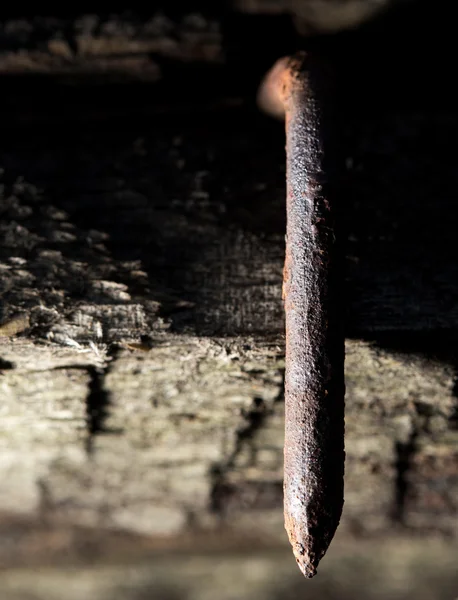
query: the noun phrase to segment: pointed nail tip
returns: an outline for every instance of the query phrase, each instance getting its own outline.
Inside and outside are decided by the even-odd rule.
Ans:
[[[310,579],[314,577],[317,573],[317,569],[316,566],[315,566],[310,563],[298,563],[299,568],[304,576],[305,578]]]
[[[308,579],[313,578],[317,573],[317,568],[320,561],[306,556],[308,555],[301,554],[295,554],[296,561],[299,568],[303,575]]]

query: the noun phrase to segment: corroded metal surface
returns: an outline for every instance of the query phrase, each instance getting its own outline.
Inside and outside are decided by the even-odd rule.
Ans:
[[[327,113],[332,92],[328,81],[329,75],[318,59],[300,55],[292,59],[283,59],[276,64],[267,79],[260,100],[278,115],[281,102],[285,107],[287,145],[287,234],[283,292],[286,317],[286,354],[285,399],[286,405],[284,487],[285,526],[299,567],[306,577],[314,577],[319,562],[326,551],[339,523],[343,504],[344,447],[344,341],[339,308],[339,276],[336,258],[333,199],[326,180],[330,173],[327,162],[333,158],[327,153],[329,145],[332,153],[332,126]]]

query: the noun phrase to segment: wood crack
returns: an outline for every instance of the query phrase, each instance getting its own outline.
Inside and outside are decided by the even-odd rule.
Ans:
[[[402,442],[398,441],[395,446],[396,458],[395,464],[396,474],[394,481],[395,485],[395,504],[393,512],[393,520],[395,523],[404,524],[405,520],[405,509],[406,501],[409,491],[409,485],[408,476],[412,463],[413,458],[417,450],[417,446],[416,442],[418,437],[418,430],[414,426],[406,442]]]
[[[230,499],[238,493],[234,485],[228,481],[228,473],[235,468],[238,458],[247,446],[252,444],[257,432],[265,425],[267,419],[273,414],[275,406],[284,401],[284,386],[282,382],[278,396],[274,399],[272,404],[269,407],[262,398],[256,396],[253,400],[252,407],[244,413],[246,424],[238,430],[233,452],[223,464],[215,465],[212,470],[212,481],[210,510],[217,513],[222,517],[227,510]]]
[[[258,430],[262,427],[266,418],[271,412],[262,398],[255,397],[251,408],[245,412],[244,416],[246,420],[246,425],[238,430],[236,440],[233,451],[226,462],[222,465],[217,465],[213,467],[212,474],[213,481],[211,495],[211,510],[222,515],[224,513],[227,498],[232,495],[233,491],[231,484],[227,482],[227,474],[234,466],[238,457],[245,445],[251,441]]]
[[[107,368],[103,368],[92,366],[88,369],[90,377],[89,391],[86,401],[86,410],[88,435],[86,443],[86,450],[89,456],[93,453],[93,445],[94,437],[104,431],[104,424],[108,415],[109,395],[105,389],[104,384]]]
[[[106,433],[122,433],[121,429],[114,430],[106,427],[106,420],[109,414],[110,400],[110,394],[105,387],[105,383],[106,377],[112,367],[113,362],[109,360],[104,366],[98,366],[92,365],[88,367],[88,371],[90,378],[88,395],[86,399],[86,412],[88,436],[86,442],[86,451],[89,457],[94,453],[94,440],[96,436]],[[107,358],[114,360],[117,350],[113,350],[107,353]]]

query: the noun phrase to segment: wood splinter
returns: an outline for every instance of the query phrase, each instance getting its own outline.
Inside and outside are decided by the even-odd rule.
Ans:
[[[313,577],[337,529],[343,508],[344,444],[344,339],[340,307],[342,303],[336,241],[334,233],[334,202],[331,188],[335,131],[331,111],[333,96],[329,72],[319,58],[300,54],[292,58],[284,58],[277,62],[260,88],[259,103],[263,109],[276,116],[284,114],[286,123],[287,183],[287,229],[283,292],[286,320],[284,489],[285,526],[299,568],[306,577]]]

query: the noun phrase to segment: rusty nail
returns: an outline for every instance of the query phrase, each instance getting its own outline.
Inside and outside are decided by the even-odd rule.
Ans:
[[[344,444],[344,337],[339,307],[341,303],[339,284],[340,279],[334,231],[335,210],[330,184],[332,170],[333,124],[328,112],[333,97],[330,74],[319,58],[300,53],[296,57],[280,59],[269,73],[260,89],[259,100],[261,107],[277,117],[284,113],[286,125],[287,182],[287,228],[283,291],[286,320],[284,489],[285,526],[299,568],[306,577],[314,577],[319,562],[330,544],[340,520],[343,506]]]

